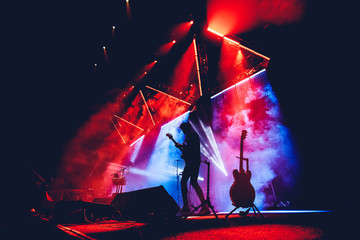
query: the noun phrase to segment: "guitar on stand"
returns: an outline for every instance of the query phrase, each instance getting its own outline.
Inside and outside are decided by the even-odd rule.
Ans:
[[[252,208],[256,216],[255,208],[262,218],[263,216],[257,208],[254,203],[255,195],[255,191],[250,181],[252,173],[249,169],[249,158],[244,158],[243,153],[243,147],[244,141],[247,136],[247,131],[243,129],[241,135],[240,150],[240,157],[236,157],[240,159],[239,170],[234,168],[233,173],[234,181],[230,189],[230,196],[232,203],[235,207],[226,217],[226,218],[233,213],[236,209],[240,208],[249,208],[244,212],[238,213],[242,216],[246,216],[250,210]],[[244,160],[246,163],[246,171],[244,170],[243,165]]]

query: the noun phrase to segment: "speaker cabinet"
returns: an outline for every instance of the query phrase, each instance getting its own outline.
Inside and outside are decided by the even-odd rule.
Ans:
[[[140,220],[145,221],[150,220],[174,218],[180,209],[178,205],[172,197],[168,193],[162,185],[157,187],[150,188],[129,192],[121,193],[116,195],[113,200],[111,204],[116,207],[121,213],[124,218],[132,220]]]

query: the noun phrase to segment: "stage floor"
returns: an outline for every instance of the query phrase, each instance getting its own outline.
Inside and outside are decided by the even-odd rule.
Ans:
[[[331,239],[340,233],[340,224],[335,223],[338,220],[331,211],[261,211],[264,217],[256,216],[252,213],[246,217],[242,217],[237,213],[231,214],[227,220],[225,217],[227,213],[218,213],[218,221],[213,214],[206,216],[190,216],[186,220],[175,219],[171,221],[160,221],[144,223],[132,221],[121,221],[111,220],[80,224],[67,224],[61,225],[69,232],[78,234],[79,236],[91,239],[194,239],[198,240],[203,239],[303,239]]]
[[[245,218],[234,212],[227,220],[225,217],[227,213],[218,213],[218,220],[213,214],[206,216],[191,216],[186,219],[179,219],[143,222],[129,221],[123,221],[104,219],[92,222],[74,223],[66,223],[58,224],[37,216],[31,216],[27,221],[23,220],[14,225],[2,226],[2,236],[8,236],[1,239],[120,239],[194,239],[198,240],[205,239],[207,240],[212,239],[350,239],[355,237],[351,235],[351,222],[355,220],[348,218],[343,218],[331,211],[261,211],[264,217],[256,216],[251,212]]]

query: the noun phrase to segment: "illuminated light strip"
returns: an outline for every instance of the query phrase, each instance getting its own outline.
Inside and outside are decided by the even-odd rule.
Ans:
[[[263,210],[260,212],[265,213],[274,213],[278,214],[287,213],[295,213],[293,214],[300,213],[328,213],[333,211],[327,210]]]
[[[267,70],[265,69],[262,70],[248,77],[233,85],[227,88],[216,94],[211,97],[211,99],[212,99],[225,92],[231,89],[232,88],[233,88],[237,85],[246,81]]]
[[[114,114],[115,117],[133,126],[137,128],[142,131],[143,131],[145,130],[128,121]]]
[[[154,126],[156,125],[154,121],[151,113],[146,101],[143,94],[141,90],[139,91],[142,97],[144,102],[149,114]]]
[[[247,47],[232,39],[226,36],[224,36],[223,39],[233,43],[239,46],[239,47],[244,49],[248,51],[265,59],[269,61],[270,59],[270,58],[263,55]]]
[[[240,48],[242,48],[250,52],[263,58],[269,61],[270,59],[270,58],[263,55],[249,48],[244,46],[244,45],[239,44]]]
[[[148,88],[155,91],[163,94],[170,97],[171,98],[175,99],[179,101],[189,105],[191,106],[191,103],[189,103],[185,101],[171,95],[156,89],[149,86],[145,86]]]
[[[213,33],[221,37],[224,37],[224,35],[218,32],[216,32],[216,31],[209,28],[207,28],[208,31]]]
[[[116,125],[111,118],[110,119],[114,126],[119,135],[124,143],[126,144],[126,141],[125,140],[116,126]]]
[[[202,96],[202,89],[201,82],[200,71],[199,62],[197,49],[196,44],[196,40],[197,39],[193,38],[193,41],[195,53],[195,59],[197,70],[198,82],[199,86],[200,96]]]
[[[226,40],[231,42],[237,45],[240,45],[240,43],[236,41],[225,36],[223,38]]]
[[[270,58],[263,55],[247,47],[232,39],[226,36],[225,36],[222,38],[233,43],[239,46],[239,47],[244,49],[248,51],[265,59],[269,61],[270,59]]]
[[[264,214],[297,214],[315,213],[329,213],[333,211],[329,210],[261,210],[261,213]],[[230,213],[228,212],[219,212],[216,214],[219,214],[224,215]],[[235,215],[235,213],[232,214]]]
[[[286,213],[328,213],[332,211],[328,210],[262,210],[261,213],[279,213],[277,214]]]
[[[222,37],[227,40],[232,42],[233,43],[240,45],[238,46],[248,51],[265,59],[269,61],[270,59],[270,58],[263,55],[243,45],[242,45],[238,42],[229,38],[218,32],[216,32],[216,31],[209,28],[207,28],[208,31],[213,33],[221,37]]]
[[[184,113],[174,119],[167,123],[161,126],[161,128],[163,128],[168,125],[172,123],[178,119],[178,118],[182,118],[182,117],[190,112],[191,111],[188,111]]]
[[[139,141],[144,138],[145,135],[142,135],[142,136],[132,143],[130,146],[131,147]]]

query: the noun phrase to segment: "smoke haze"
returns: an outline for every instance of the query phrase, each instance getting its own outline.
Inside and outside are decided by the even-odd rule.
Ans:
[[[305,0],[209,0],[207,8],[207,15],[209,27],[214,30],[224,34],[237,34],[246,32],[267,24],[273,24],[277,25],[290,24],[299,21],[305,13]]]

